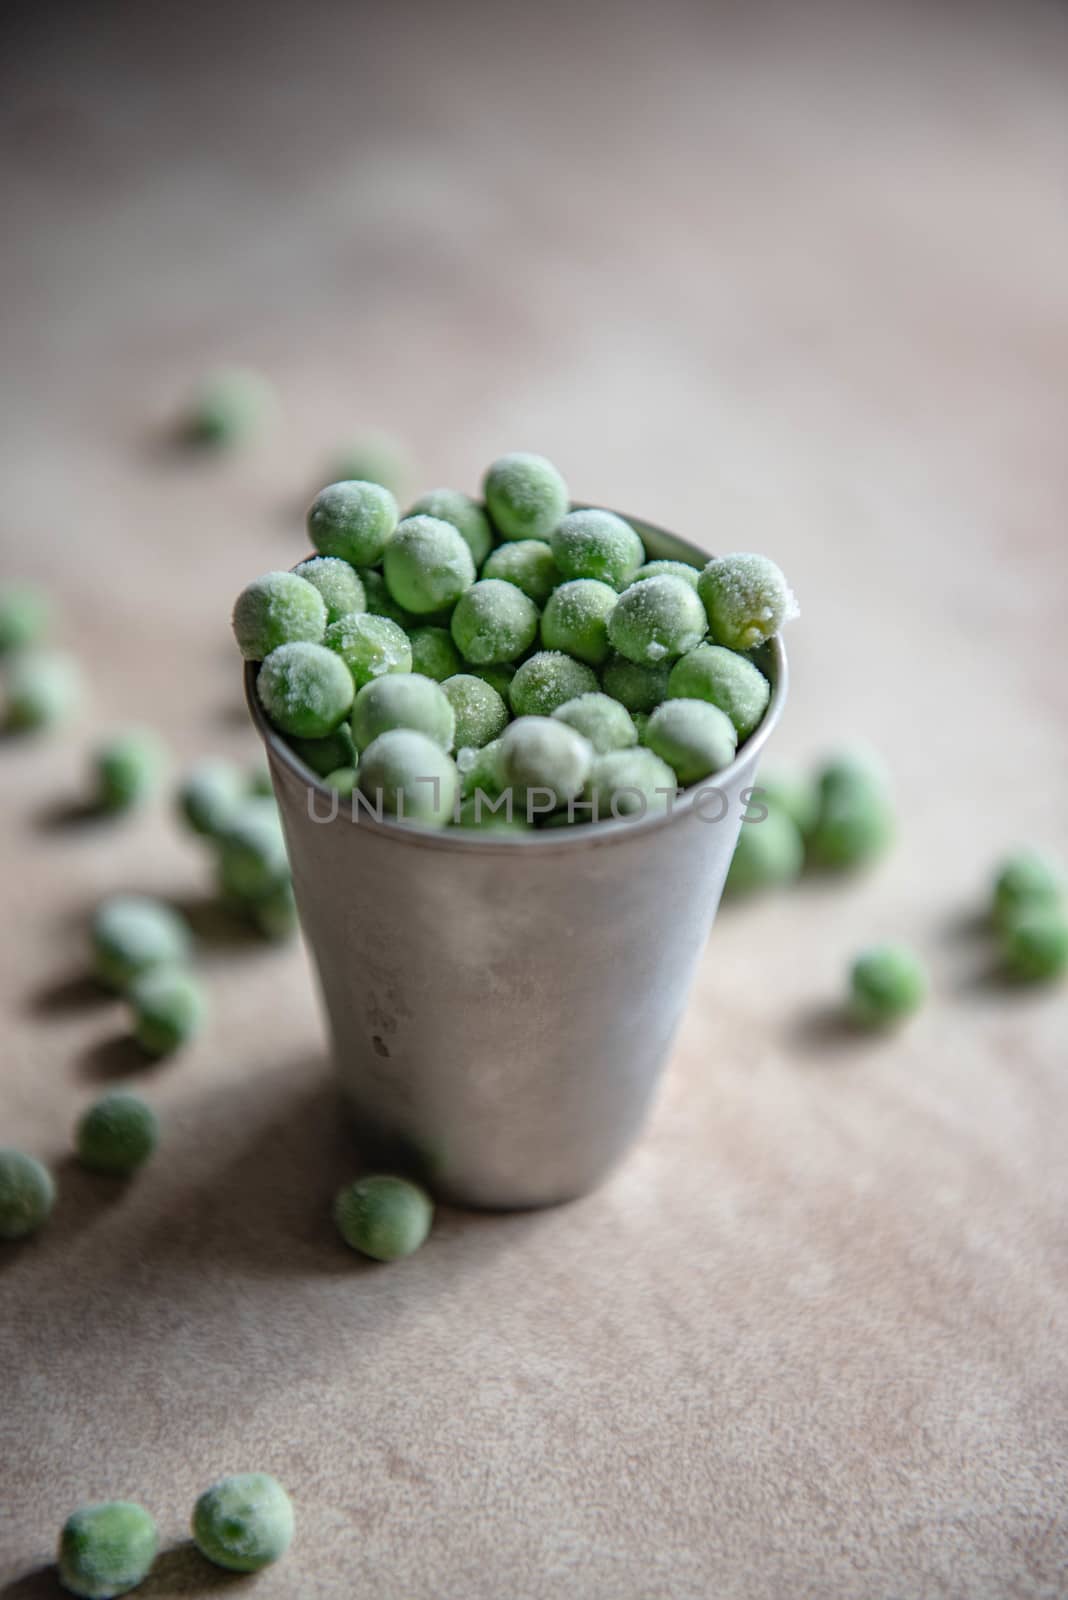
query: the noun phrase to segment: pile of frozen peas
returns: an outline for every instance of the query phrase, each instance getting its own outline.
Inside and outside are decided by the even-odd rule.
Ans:
[[[502,835],[535,826],[585,823],[664,810],[676,791],[725,769],[765,715],[771,685],[753,655],[795,614],[796,604],[780,569],[763,555],[735,554],[712,559],[702,570],[676,561],[648,561],[640,536],[624,519],[607,510],[571,508],[565,480],[545,457],[517,452],[495,461],[485,474],[482,503],[456,490],[438,489],[418,500],[401,519],[393,495],[378,483],[345,480],[321,489],[308,512],[308,533],[317,555],[288,572],[273,571],[247,585],[234,605],[233,629],[244,658],[260,663],[256,689],[266,714],[311,772],[346,795],[356,790],[378,813],[426,826],[487,827]],[[493,805],[508,790],[513,802],[505,813]]]

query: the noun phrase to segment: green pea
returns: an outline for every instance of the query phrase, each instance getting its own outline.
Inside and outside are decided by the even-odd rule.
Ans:
[[[158,1535],[155,1522],[147,1510],[139,1504],[118,1501],[86,1505],[73,1512],[64,1525],[60,1535],[58,1554],[59,1581],[69,1592],[86,1600],[110,1600],[137,1587],[149,1573],[158,1551]]]
[[[423,515],[452,524],[461,534],[469,546],[476,568],[481,567],[493,546],[493,533],[484,511],[477,501],[459,491],[442,488],[430,491],[414,503],[406,514],[406,518]]]
[[[148,798],[158,786],[166,763],[165,748],[157,736],[149,730],[136,729],[114,736],[96,750],[93,760],[97,804],[103,809],[116,812],[132,808]]]
[[[350,710],[355,693],[354,677],[345,657],[324,645],[302,642],[281,645],[264,660],[256,679],[257,696],[271,721],[281,732],[304,738],[320,738],[334,731]],[[358,616],[333,625],[329,631],[343,627],[347,621],[369,623],[374,619]]]
[[[412,629],[409,635],[413,672],[441,682],[462,671],[462,662],[449,630],[439,627],[423,626]]]
[[[103,1096],[91,1105],[79,1120],[75,1133],[75,1147],[81,1163],[92,1170],[110,1175],[127,1176],[143,1165],[155,1150],[159,1139],[159,1122],[155,1112],[139,1096],[123,1091],[114,1091]]]
[[[743,895],[794,882],[801,873],[804,862],[804,840],[793,818],[778,806],[768,805],[766,816],[760,820],[743,821],[726,880],[725,891],[732,895]]]
[[[534,641],[538,627],[538,611],[533,602],[513,584],[497,579],[488,579],[474,583],[458,600],[451,621],[452,636],[464,660],[477,666],[487,666],[514,661],[524,653]]]
[[[453,709],[455,720],[455,746],[457,750],[483,746],[499,736],[509,721],[509,712],[506,703],[492,685],[473,675],[461,673],[446,680],[441,686]]]
[[[94,913],[90,934],[93,973],[98,979],[109,987],[123,991],[133,979],[155,968],[180,963],[188,959],[192,946],[192,936],[187,921],[171,908],[159,901],[144,896],[120,895],[105,900]]]
[[[4,586],[0,591],[0,656],[35,644],[46,629],[50,615],[50,605],[44,591],[31,584],[19,583]]]
[[[349,614],[363,612],[366,608],[366,598],[363,584],[356,570],[347,562],[336,557],[316,557],[299,564],[294,570],[294,574],[312,585],[320,594],[326,608],[326,623],[332,623]]]
[[[865,1027],[887,1027],[901,1022],[921,1007],[927,995],[927,978],[922,965],[914,953],[905,945],[888,943],[872,947],[859,955],[853,963],[850,974],[851,1009],[855,1020]]]
[[[242,590],[235,603],[232,615],[232,628],[243,658],[259,662],[281,645],[302,641],[318,644],[322,641],[327,624],[327,605],[317,587],[295,572],[272,571],[253,581]]]
[[[380,734],[363,752],[359,769],[359,790],[372,810],[397,819],[434,827],[443,827],[452,819],[459,793],[459,776],[455,764],[436,742],[421,732],[405,728],[394,728]]]
[[[316,495],[307,513],[307,529],[312,546],[322,556],[338,558],[358,568],[373,567],[380,561],[397,526],[398,516],[397,503],[388,489],[379,484],[365,480],[348,480],[329,484]]]
[[[648,579],[625,590],[608,619],[608,637],[614,649],[637,664],[654,665],[685,655],[699,645],[706,631],[706,617],[701,601],[691,587],[680,579],[668,575]]]
[[[557,707],[550,715],[566,723],[589,740],[595,752],[600,755],[634,746],[639,742],[634,721],[623,705],[604,694],[594,692],[579,695]]]
[[[1002,952],[1005,965],[1011,975],[1025,982],[1047,982],[1061,978],[1068,969],[1068,920],[1060,907],[1038,906],[1027,907],[1007,917],[1002,930]]]
[[[131,982],[128,993],[131,1008],[134,1037],[145,1051],[154,1056],[163,1056],[171,1053],[190,1041],[200,1030],[205,1016],[205,1005],[201,988],[192,975],[177,968],[160,968],[145,973]]]
[[[516,452],[498,458],[488,469],[484,479],[483,488],[487,509],[502,538],[508,540],[543,539],[552,532],[568,508],[568,489],[560,473],[545,457],[536,454]]]
[[[13,1241],[28,1237],[42,1227],[52,1213],[55,1197],[55,1185],[50,1173],[36,1158],[16,1149],[2,1148],[0,1152],[0,1240]]]
[[[218,837],[238,809],[247,792],[246,780],[238,768],[229,762],[210,760],[196,764],[183,778],[176,795],[179,813],[196,834],[209,838]]]
[[[713,641],[736,651],[750,651],[765,642],[799,614],[795,598],[778,566],[766,557],[747,553],[735,553],[712,559],[699,575],[698,592],[706,610],[709,628]]]
[[[761,722],[770,700],[770,684],[758,668],[746,657],[718,645],[701,644],[676,661],[669,678],[668,697],[706,700],[726,712],[734,725],[739,741],[746,739]]]
[[[351,727],[356,749],[362,754],[381,734],[394,729],[412,729],[425,735],[446,751],[452,749],[455,731],[455,715],[449,698],[438,683],[415,673],[387,675],[367,684],[357,694],[353,707]]]
[[[412,654],[409,639],[398,624],[385,616],[373,614],[351,614],[328,627],[324,641],[326,647],[337,654],[348,668],[356,689],[385,674],[411,672]]]
[[[1055,910],[1061,906],[1064,886],[1060,872],[1047,858],[1034,851],[1022,851],[1002,862],[996,875],[993,891],[993,915],[996,922],[1003,924],[1026,912]]]
[[[510,704],[515,716],[549,717],[557,707],[585,693],[595,692],[598,688],[597,677],[589,666],[558,651],[541,651],[532,656],[519,667],[510,685]]]
[[[592,579],[578,579],[564,583],[551,594],[541,619],[541,640],[546,649],[564,652],[592,666],[600,666],[609,656],[609,621],[619,597],[610,585]]]
[[[600,581],[618,591],[626,588],[645,559],[645,551],[640,538],[630,525],[614,513],[596,509],[580,509],[564,515],[552,532],[551,546],[559,571],[565,580],[590,579]]]
[[[560,578],[550,545],[540,540],[522,539],[501,544],[489,555],[481,570],[481,579],[496,579],[514,584],[536,604],[540,606],[545,604]]]
[[[682,786],[692,784],[725,768],[735,758],[736,734],[729,717],[717,707],[700,700],[672,699],[664,702],[652,715],[645,731],[645,745],[671,766]],[[654,578],[649,583],[668,581]]]
[[[198,1497],[193,1511],[192,1532],[198,1548],[208,1560],[227,1570],[246,1573],[256,1572],[278,1559],[288,1548],[293,1538],[295,1522],[292,1504],[286,1492],[276,1479],[265,1473],[242,1473],[220,1479]]]
[[[48,729],[66,721],[77,707],[83,693],[81,669],[73,658],[56,652],[30,650],[16,656],[8,671],[6,681],[6,724],[11,730],[26,732]]]
[[[341,1189],[336,1198],[334,1216],[341,1236],[350,1247],[378,1261],[388,1262],[411,1255],[422,1245],[429,1234],[433,1219],[433,1206],[429,1197],[421,1188],[402,1178],[389,1175],[375,1175],[361,1178]]]

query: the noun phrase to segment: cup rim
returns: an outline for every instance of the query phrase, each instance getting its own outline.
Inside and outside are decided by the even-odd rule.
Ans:
[[[788,660],[780,633],[775,635],[762,647],[772,663],[771,696],[763,718],[728,766],[680,791],[672,805],[664,811],[637,818],[607,819],[565,828],[535,829],[508,835],[455,827],[437,828],[365,814],[354,825],[395,842],[441,850],[461,850],[514,855],[518,850],[567,851],[599,847],[638,837],[671,825],[692,813],[698,796],[710,788],[728,788],[743,766],[758,757],[782,715],[789,685]],[[255,691],[260,662],[244,662],[244,692],[252,721],[270,756],[309,789],[329,799],[336,794],[298,758],[282,735],[270,723]],[[649,559],[677,559],[688,565],[704,566],[713,557],[700,547],[643,518],[618,512],[643,538]],[[341,806],[333,820],[351,821]],[[587,504],[575,502],[570,509],[588,509]]]

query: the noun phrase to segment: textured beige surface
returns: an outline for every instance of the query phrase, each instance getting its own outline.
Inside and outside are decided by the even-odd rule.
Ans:
[[[79,1500],[134,1495],[158,1513],[167,1552],[142,1594],[158,1598],[230,1587],[181,1544],[194,1493],[221,1471],[267,1467],[292,1490],[300,1529],[291,1558],[253,1583],[258,1597],[631,1600],[1060,1596],[1068,1590],[1065,995],[1014,997],[984,983],[985,948],[969,928],[992,857],[1020,838],[1068,850],[1065,814],[1066,403],[1065,16],[1059,7],[715,7],[674,4],[628,8],[345,7],[163,7],[9,8],[2,97],[4,567],[48,579],[94,684],[90,709],[63,739],[0,747],[3,1038],[0,1137],[58,1161],[62,1200],[48,1233],[0,1260],[0,1596],[44,1600],[55,1529]],[[796,690],[777,749],[783,760],[866,734],[892,762],[904,817],[900,848],[872,878],[722,915],[647,1138],[601,1194],[554,1213],[501,1219],[443,1214],[428,1249],[395,1269],[364,1267],[334,1241],[327,1201],[350,1165],[303,956],[233,942],[205,908],[206,867],[160,809],[116,827],[72,817],[92,737],[116,723],[152,719],[180,756],[252,748],[224,617],[238,582],[300,550],[298,508],[334,441],[370,422],[410,439],[423,484],[464,484],[500,449],[533,446],[559,458],[580,497],[625,505],[716,547],[766,548],[791,569],[806,613],[793,639]],[[81,922],[98,895],[120,886],[178,894],[198,912],[214,1022],[187,1056],[147,1070],[123,1044],[121,1010],[83,984]],[[190,465],[161,448],[158,429],[191,379],[221,355],[261,365],[281,386],[285,413],[271,437],[233,461]],[[857,1051],[826,1020],[855,944],[883,934],[915,939],[934,969],[936,1002],[902,1039]],[[78,1173],[63,1155],[74,1114],[105,1081],[139,1086],[166,1118],[166,1149],[127,1191]]]

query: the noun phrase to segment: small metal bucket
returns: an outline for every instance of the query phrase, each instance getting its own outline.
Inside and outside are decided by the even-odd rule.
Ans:
[[[635,1138],[646,1116],[714,917],[761,751],[781,712],[787,689],[786,656],[777,637],[764,648],[762,665],[773,685],[767,716],[729,768],[679,796],[669,814],[505,837],[457,828],[438,832],[353,814],[345,800],[329,821],[336,797],[309,774],[266,720],[255,693],[256,667],[246,667],[246,693],[253,720],[266,748],[289,853],[300,920],[317,966],[330,1026],[336,1067],[368,1152],[420,1177],[444,1200],[479,1208],[527,1208],[563,1202],[595,1187]],[[630,516],[651,557],[705,563],[699,548]]]

